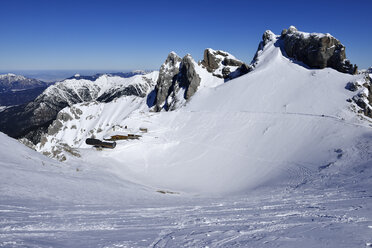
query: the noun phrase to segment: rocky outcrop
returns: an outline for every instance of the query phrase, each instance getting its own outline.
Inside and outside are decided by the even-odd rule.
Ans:
[[[163,64],[160,68],[159,75],[155,89],[156,93],[156,97],[155,101],[156,107],[155,106],[156,111],[159,111],[164,108],[164,109],[168,110],[169,108],[167,101],[168,96],[171,94],[178,78],[179,70],[181,59],[175,52],[171,52]]]
[[[329,67],[341,72],[346,73],[353,74],[357,73],[357,66],[351,64],[349,60],[346,59],[345,48],[341,43],[341,42],[329,34],[307,33],[298,31],[295,27],[291,26],[288,30],[286,29],[283,30],[280,38],[283,42],[284,49],[288,57],[290,57],[302,62],[311,68],[322,69],[326,67]]]
[[[201,78],[196,71],[195,67],[197,65],[189,53],[181,59],[175,52],[171,52],[162,66],[161,66],[157,83],[156,88],[155,86],[156,96],[155,111],[160,111],[163,109],[167,111],[174,109],[176,104],[180,101],[187,100],[194,95],[201,82]],[[178,93],[180,90],[184,90],[183,99],[179,99]]]
[[[222,60],[223,59],[217,58],[217,55],[223,55],[227,56],[227,54],[223,53],[220,52],[222,51],[215,51],[211,49],[205,49],[204,53],[204,57],[201,63],[206,68],[208,72],[213,72],[220,67],[219,66],[219,65]]]
[[[250,66],[237,59],[232,55],[226,52],[219,50],[214,50],[209,48],[204,50],[204,58],[200,63],[206,70],[214,75],[214,76],[226,79],[232,79],[240,76],[247,73],[253,69]]]
[[[184,97],[186,100],[192,97],[195,93],[200,84],[201,79],[199,75],[197,73],[195,69],[195,63],[193,59],[190,54],[188,54],[182,59],[179,77],[179,86],[185,88],[185,92]]]
[[[179,105],[188,100],[194,95],[201,83],[202,79],[198,72],[205,70],[213,76],[225,80],[220,80],[222,83],[226,81],[243,75],[251,71],[252,67],[237,59],[232,55],[226,52],[219,50],[214,50],[209,48],[204,51],[204,59],[197,64],[189,53],[181,59],[176,53],[171,52],[164,63],[160,68],[159,75],[155,89],[155,103],[151,104],[152,95],[149,100],[150,104],[147,104],[151,107],[155,105],[154,110],[158,112],[164,109],[166,111],[175,109]],[[183,91],[181,95],[180,91]]]
[[[369,117],[372,118],[372,79],[368,72],[366,72],[364,78],[356,81],[347,83],[348,84],[344,87],[347,89],[351,91],[357,93],[350,99],[348,99],[349,102],[353,102],[360,108],[358,111],[359,113],[363,113],[364,115]]]

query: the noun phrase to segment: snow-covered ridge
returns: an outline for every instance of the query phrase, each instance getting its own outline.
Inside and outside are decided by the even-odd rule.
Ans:
[[[197,91],[175,111],[155,113],[149,111],[143,99],[121,98],[110,103],[82,104],[61,111],[73,118],[59,118],[61,124],[55,122],[58,132],[46,134],[43,145],[37,149],[52,156],[56,147],[67,144],[78,152],[81,160],[93,164],[100,160],[106,160],[112,162],[111,170],[125,179],[129,179],[156,187],[165,188],[178,192],[218,193],[238,192],[269,184],[277,185],[291,177],[286,171],[317,171],[329,164],[338,163],[336,151],[352,151],[351,147],[370,130],[369,123],[362,120],[352,109],[353,103],[346,101],[356,93],[344,89],[348,82],[362,79],[364,75],[354,75],[342,73],[330,68],[322,69],[308,69],[283,56],[281,48],[276,43],[280,37],[268,32],[267,38],[257,56],[257,60],[253,71],[224,83],[223,79],[216,77],[200,66],[188,55],[182,59],[171,52],[159,73],[170,83],[184,66],[188,67],[190,83],[198,75],[200,79]],[[142,125],[150,130],[137,141],[118,141],[115,149],[98,152],[84,144],[84,139],[91,137],[101,138],[125,131],[125,125],[132,132],[137,132]],[[169,97],[184,99],[185,92],[182,87]],[[207,76],[212,80],[221,80],[219,84],[205,84]],[[68,152],[62,151],[63,156],[68,160],[75,157]],[[163,68],[168,73],[162,74]]]
[[[0,79],[7,78],[12,78],[14,80],[24,80],[25,78],[25,77],[21,75],[17,75],[12,73],[9,73],[5,74],[0,74]]]
[[[146,75],[136,75],[132,77],[128,78],[123,78],[118,76],[104,75],[99,76],[96,80],[78,79],[74,79],[76,78],[69,79],[59,82],[54,85],[49,87],[36,100],[47,97],[57,97],[61,100],[62,99],[70,105],[77,102],[81,102],[95,100],[99,97],[108,92],[108,91],[123,89],[132,85],[138,87],[143,84],[147,85],[147,89],[143,92],[138,92],[139,95],[146,95],[147,91],[152,87],[151,82],[155,81],[159,72],[153,72]]]

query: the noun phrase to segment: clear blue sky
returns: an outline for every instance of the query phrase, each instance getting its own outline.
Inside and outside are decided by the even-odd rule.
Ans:
[[[264,31],[268,29],[279,35],[283,28],[295,25],[300,31],[331,33],[345,45],[347,57],[361,68],[372,66],[372,0],[338,1],[246,1],[242,0],[186,1],[121,1],[107,0],[103,1],[55,0],[2,0],[0,6],[0,70],[59,70],[77,69],[104,70],[158,69],[170,51],[174,51],[182,56],[189,52],[197,61],[201,59],[205,48],[209,47],[228,51],[246,62],[250,62]]]

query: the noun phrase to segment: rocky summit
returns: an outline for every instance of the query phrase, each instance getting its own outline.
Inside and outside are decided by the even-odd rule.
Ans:
[[[159,77],[155,89],[156,98],[155,105],[155,111],[167,110],[173,110],[192,97],[202,83],[202,80],[206,81],[206,79],[202,79],[201,74],[207,74],[211,77],[219,79],[222,83],[245,74],[251,71],[253,67],[237,59],[229,53],[224,51],[209,48],[204,51],[204,59],[197,64],[189,53],[181,59],[175,52],[171,52],[159,70]]]
[[[237,59],[232,55],[226,52],[219,50],[214,50],[210,48],[204,50],[204,58],[200,63],[203,67],[207,69],[207,71],[213,74],[214,76],[226,79],[232,79],[248,73],[252,68],[243,62]]]
[[[293,25],[288,29],[284,29],[281,34],[281,39],[284,44],[284,50],[288,56],[302,62],[311,68],[322,69],[326,67],[329,67],[344,73],[355,74],[357,73],[357,66],[351,64],[349,60],[346,59],[345,48],[341,43],[341,42],[329,34],[310,33],[300,32]]]
[[[200,84],[201,79],[196,70],[197,64],[191,56],[192,55],[188,54],[181,59],[175,52],[171,52],[164,63],[161,67],[159,72],[159,76],[155,90],[156,92],[156,103],[155,110],[160,111],[163,109],[168,110],[172,110],[176,107],[178,102],[187,100],[191,98],[195,93]],[[181,97],[178,95],[181,91]]]
[[[168,109],[169,108],[168,104],[166,100],[173,90],[175,82],[176,82],[179,71],[179,66],[181,62],[181,58],[174,52],[171,52],[163,64],[160,68],[159,75],[155,89],[156,93],[156,110],[159,111],[163,108]]]

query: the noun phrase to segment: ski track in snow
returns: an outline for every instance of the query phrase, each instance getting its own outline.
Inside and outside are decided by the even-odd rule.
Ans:
[[[301,113],[299,112],[266,112],[260,111],[262,112],[252,111],[234,111],[232,112],[240,113],[253,114],[272,115],[287,115],[302,116],[309,117],[324,118],[333,120],[348,125],[358,127],[362,127],[371,128],[372,124],[371,123],[368,127],[366,124],[360,124],[348,122],[342,118],[340,117],[330,115],[322,114]],[[190,113],[212,113],[214,112],[202,111],[190,111]]]
[[[172,201],[167,204],[157,202],[156,204],[147,206],[124,206],[120,207],[95,205],[41,205],[28,205],[23,208],[21,203],[0,204],[0,247],[189,247],[315,247],[321,243],[323,247],[362,247],[372,241],[371,192],[360,192],[351,196],[346,192],[341,193],[335,188],[320,194],[306,193],[294,190],[275,194],[270,197],[245,196],[222,199],[195,199],[183,204],[176,204]]]

